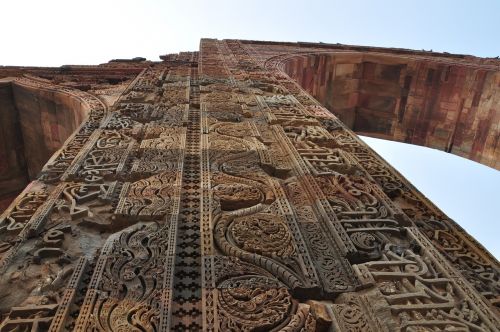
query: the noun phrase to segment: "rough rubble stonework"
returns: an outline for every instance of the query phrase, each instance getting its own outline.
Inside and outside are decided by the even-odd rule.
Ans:
[[[0,218],[0,331],[498,331],[500,325],[499,262],[436,207],[356,136],[353,132],[434,147],[500,168],[500,60],[405,50],[338,45],[202,39],[199,51],[162,56],[162,61],[118,60],[97,66],[64,66],[60,68],[0,67],[0,198],[6,208]]]

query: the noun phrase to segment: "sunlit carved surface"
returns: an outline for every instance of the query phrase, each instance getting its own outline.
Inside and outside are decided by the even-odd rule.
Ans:
[[[304,72],[314,81],[323,73],[306,69],[317,60],[305,57],[305,71],[298,73],[297,53],[346,52],[341,46],[203,39],[199,51],[162,56],[162,62],[114,62],[89,68],[69,67],[64,75],[55,70],[35,68],[0,68],[0,77],[14,76],[0,88],[2,112],[17,109],[35,113],[44,111],[28,105],[29,97],[12,98],[12,86],[19,85],[38,96],[47,91],[75,102],[67,110],[82,110],[82,118],[71,119],[72,127],[61,125],[67,136],[74,133],[42,168],[28,188],[16,198],[0,217],[0,331],[249,331],[496,331],[500,325],[499,263],[361,141],[351,130],[303,89],[295,79],[308,89],[316,86],[304,84]],[[361,48],[342,55],[347,63],[360,63],[360,57],[383,52],[408,56],[417,61],[453,61],[468,68],[488,68],[491,77],[498,77],[498,62],[391,50]],[[490,145],[477,143],[468,157],[496,166]],[[384,70],[367,64],[361,77],[380,77],[396,82],[402,71]],[[351,91],[373,101],[390,88],[383,86]],[[349,126],[381,129],[361,113]],[[367,106],[367,110],[385,112],[391,102]],[[498,117],[498,99],[491,98],[490,112]],[[46,79],[22,78],[22,74],[39,75]],[[361,96],[350,107],[358,108]]]

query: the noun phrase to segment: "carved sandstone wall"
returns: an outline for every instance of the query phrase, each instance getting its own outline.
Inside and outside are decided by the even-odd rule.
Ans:
[[[366,145],[348,127],[375,135],[433,146],[446,142],[449,151],[498,166],[494,123],[467,142],[453,106],[446,121],[442,103],[456,101],[431,77],[431,84],[421,96],[421,78],[404,81],[407,76],[424,77],[418,64],[425,61],[428,69],[442,62],[485,71],[481,85],[461,82],[452,68],[448,78],[467,91],[457,97],[466,113],[480,118],[488,106],[493,120],[498,114],[498,61],[416,52],[326,45],[202,39],[199,51],[162,56],[163,62],[118,61],[95,67],[68,67],[63,73],[54,69],[4,68],[0,76],[19,76],[8,84],[21,84],[37,96],[51,90],[73,102],[64,110],[84,110],[87,117],[42,169],[39,175],[0,216],[0,330],[77,331],[408,331],[498,331],[499,322],[499,264],[486,250],[439,210]],[[37,108],[16,106],[27,103],[21,98],[2,97],[2,110],[25,109],[36,114]],[[444,134],[436,129],[447,121],[457,126]],[[416,125],[418,134],[408,136],[407,127]],[[431,103],[422,116],[417,115],[422,104]],[[396,68],[391,59],[401,57]],[[341,122],[332,112],[337,112],[347,125]]]
[[[296,56],[284,62],[285,71],[322,104],[339,117],[344,124],[360,134],[430,147],[455,154],[500,169],[500,130],[498,126],[500,120],[498,87],[500,83],[500,73],[496,65],[476,65],[456,63],[452,61],[439,61],[416,57],[405,57],[400,55],[363,53],[358,54],[335,52],[328,54],[322,53],[306,56]]]

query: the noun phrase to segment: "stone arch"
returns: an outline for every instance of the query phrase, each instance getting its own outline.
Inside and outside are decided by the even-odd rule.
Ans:
[[[430,147],[458,155],[500,170],[500,108],[500,94],[498,88],[500,81],[500,72],[495,65],[476,65],[470,62],[436,57],[376,52],[336,51],[319,50],[312,52],[307,52],[283,54],[267,59],[266,67],[279,70],[298,82],[301,87],[335,115],[352,130],[361,135]]]
[[[29,183],[37,178],[49,159],[61,148],[65,142],[80,126],[87,119],[94,108],[100,108],[104,107],[97,98],[85,92],[52,84],[38,78],[18,77],[0,79],[0,189],[0,211],[4,209]]]

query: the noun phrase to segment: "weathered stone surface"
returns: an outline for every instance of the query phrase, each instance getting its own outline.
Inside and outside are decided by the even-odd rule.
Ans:
[[[279,64],[289,76],[298,81],[300,85],[323,105],[339,117],[341,121],[356,132],[365,135],[431,147],[455,154],[500,169],[500,130],[498,126],[500,119],[498,108],[500,98],[497,92],[500,80],[498,62],[475,59],[462,59],[458,57],[442,57],[392,52],[353,52],[335,48],[310,54],[303,55],[301,49],[296,48],[288,51],[289,56]]]
[[[162,62],[148,62],[143,59],[115,60],[101,66],[49,68],[0,68],[0,115],[1,119],[0,200],[5,203],[21,192],[0,217],[0,330],[5,331],[497,331],[500,324],[499,263],[479,244],[423,196],[351,131],[440,148],[499,168],[498,137],[499,109],[497,60],[414,51],[333,45],[202,39],[199,51],[161,56]]]

